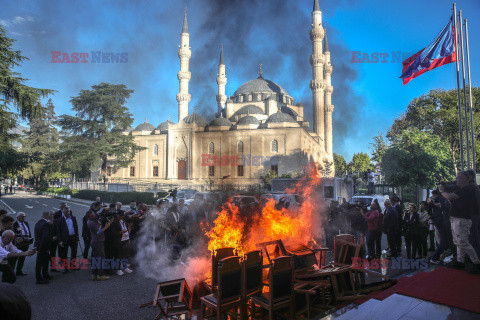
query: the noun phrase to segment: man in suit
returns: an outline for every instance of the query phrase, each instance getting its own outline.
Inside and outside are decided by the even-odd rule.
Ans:
[[[62,216],[54,220],[55,234],[56,234],[59,248],[59,255],[62,260],[68,259],[68,248],[72,249],[71,250],[71,254],[70,265],[72,264],[72,260],[76,259],[77,253],[77,248],[79,239],[78,226],[76,219],[71,213],[69,206],[65,206],[62,211]],[[66,267],[63,273],[67,273],[70,268]]]
[[[36,223],[34,231],[35,239],[34,246],[37,250],[36,269],[36,284],[45,284],[49,282],[48,280],[54,279],[48,273],[48,266],[50,258],[50,250],[52,238],[53,213],[48,211],[42,213],[42,218]]]
[[[51,242],[50,253],[50,262],[51,262],[58,257],[59,253],[59,251],[57,256],[58,241],[55,228],[53,227],[52,226],[53,238]],[[60,208],[58,211],[54,212],[54,214],[52,218],[54,221],[62,216],[63,209],[66,205],[65,201],[60,203]],[[52,267],[51,272],[60,272],[54,268],[53,269],[53,264]]]
[[[17,220],[13,224],[13,230],[16,236],[16,245],[19,250],[24,251],[28,251],[32,236],[30,227],[27,221],[25,221],[26,215],[24,212],[17,212]],[[12,270],[15,270],[15,264],[16,266],[16,276],[26,276],[22,269],[25,261],[25,257],[18,257],[20,258],[11,259],[11,264]]]

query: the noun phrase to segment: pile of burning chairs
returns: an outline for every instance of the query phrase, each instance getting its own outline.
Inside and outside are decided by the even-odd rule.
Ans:
[[[159,311],[156,318],[174,319],[182,317],[190,319],[194,304],[200,302],[200,311],[197,319],[260,319],[267,315],[269,320],[276,319],[310,319],[313,314],[324,314],[335,308],[339,302],[360,299],[370,292],[391,286],[396,282],[381,274],[369,270],[352,268],[352,258],[362,256],[363,244],[357,244],[353,235],[340,235],[335,238],[334,261],[325,265],[326,248],[317,248],[299,244],[286,245],[280,240],[256,244],[258,250],[246,253],[243,257],[237,256],[234,248],[222,248],[215,251],[212,256],[212,276],[195,287],[193,294],[184,279],[159,283],[153,301],[142,305],[158,307]],[[367,281],[371,277],[381,278],[378,282]]]

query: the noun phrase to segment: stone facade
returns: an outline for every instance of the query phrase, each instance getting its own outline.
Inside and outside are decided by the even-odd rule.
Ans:
[[[331,102],[332,91],[330,54],[321,20],[321,12],[318,5],[318,0],[314,0],[314,9],[312,13],[312,27],[310,34],[313,50],[310,59],[314,76],[310,83],[313,99],[313,131],[304,117],[303,105],[294,103],[294,99],[277,83],[263,78],[261,68],[259,77],[242,85],[228,99],[225,90],[227,80],[222,46],[217,78],[218,90],[216,97],[218,109],[214,119],[209,124],[195,112],[188,114],[188,104],[191,98],[187,87],[191,76],[189,69],[190,52],[186,11],[181,36],[181,44],[178,53],[180,61],[180,70],[178,74],[180,92],[177,95],[179,120],[177,124],[168,120],[156,127],[146,121],[133,130],[123,133],[133,136],[136,143],[146,149],[137,153],[129,168],[117,168],[113,158],[107,172],[109,181],[122,179],[145,179],[160,183],[190,181],[194,183],[204,183],[208,181],[215,183],[244,184],[258,183],[260,177],[272,169],[280,175],[295,172],[302,174],[308,163],[312,161],[323,168],[327,162],[332,163],[330,169],[333,174],[332,131],[332,118],[333,106]]]

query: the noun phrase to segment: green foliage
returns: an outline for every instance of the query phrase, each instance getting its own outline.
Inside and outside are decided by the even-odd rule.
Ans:
[[[412,186],[419,185],[426,188],[434,188],[437,183],[441,180],[450,180],[454,178],[453,167],[448,147],[438,135],[431,134],[414,129],[409,130],[405,130],[396,135],[394,141],[389,149],[385,153],[382,160],[381,167],[387,183],[397,186]]]
[[[43,186],[39,188],[40,191],[48,193],[63,195],[70,195],[75,197],[79,191],[80,190],[75,189],[71,189],[67,187],[50,187],[44,188]]]
[[[265,188],[267,188],[267,189],[271,187],[271,180],[278,177],[277,173],[275,171],[271,170],[272,171],[267,172],[267,174],[263,176],[260,177],[261,180]]]
[[[447,146],[450,157],[456,170],[458,167],[460,156],[458,109],[457,108],[457,93],[456,89],[450,90],[435,89],[426,94],[412,100],[408,106],[405,114],[396,119],[387,134],[387,138],[392,142],[398,139],[403,131],[409,129],[415,129],[430,134],[438,136],[443,143]],[[478,168],[480,155],[480,140],[478,134],[480,131],[480,87],[472,88],[472,95],[474,119],[474,126],[476,134],[474,138],[476,145],[476,154],[475,161]],[[462,116],[464,120],[464,112]]]
[[[370,149],[372,150],[372,159],[371,159],[374,164],[381,163],[383,156],[388,148],[388,146],[384,138],[382,133],[379,133],[378,136],[373,137],[373,142],[369,144],[371,145]]]
[[[58,121],[62,128],[63,141],[61,148],[63,170],[81,177],[88,176],[90,171],[97,166],[101,165],[101,175],[105,174],[107,166],[109,162],[120,167],[125,167],[131,162],[136,152],[145,148],[135,145],[132,135],[125,135],[121,133],[127,131],[134,119],[125,104],[133,90],[127,89],[126,85],[116,85],[104,83],[92,86],[92,90],[81,90],[80,94],[70,100],[76,113],[76,116],[62,115]],[[114,158],[115,163],[109,158]]]
[[[343,176],[347,171],[347,164],[343,156],[339,155],[340,154],[333,153],[333,157],[335,170],[335,176]]]
[[[60,163],[58,157],[59,136],[58,131],[54,125],[56,118],[53,104],[50,98],[45,109],[45,113],[39,116],[32,118],[29,123],[30,128],[26,135],[22,140],[22,146],[21,151],[30,156],[32,160],[28,167],[22,173],[23,179],[32,179],[35,185],[40,181],[47,179],[52,179],[57,176],[60,168]]]
[[[44,113],[44,110],[39,103],[40,99],[45,97],[53,92],[53,90],[34,88],[24,84],[28,79],[23,78],[20,73],[14,71],[14,68],[19,68],[24,60],[28,60],[28,58],[22,55],[20,50],[13,50],[13,44],[16,41],[6,36],[7,30],[0,25],[0,173],[3,177],[15,174],[27,166],[30,159],[28,155],[15,149],[11,144],[19,137],[11,131],[17,124],[17,118],[30,119]]]
[[[367,153],[361,152],[359,153],[355,153],[353,156],[352,160],[349,164],[349,170],[352,172],[363,172],[367,170],[368,169],[372,169],[373,167],[371,163],[370,158]]]
[[[292,173],[284,173],[279,177],[282,178],[292,178]]]
[[[333,171],[333,168],[334,162],[330,162],[326,161],[325,164],[325,165],[322,169],[322,173],[323,177],[327,177],[331,175]]]

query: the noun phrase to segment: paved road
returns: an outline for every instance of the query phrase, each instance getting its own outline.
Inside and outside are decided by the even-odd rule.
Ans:
[[[32,305],[33,315],[32,319],[46,320],[51,319],[137,319],[152,319],[156,313],[153,309],[147,308],[138,309],[138,305],[153,299],[156,283],[135,271],[131,274],[120,276],[113,275],[111,279],[100,282],[91,280],[90,270],[84,270],[72,271],[66,274],[58,273],[51,273],[55,277],[48,285],[35,285],[35,256],[26,258],[24,270],[28,275],[23,277],[18,277],[16,284],[24,291]],[[1,200],[15,211],[22,211],[26,213],[26,218],[32,229],[37,221],[41,218],[41,213],[47,210],[58,209],[61,200],[20,192],[13,195],[2,195]],[[81,219],[89,206],[70,202],[68,204],[79,222],[80,233],[81,235]]]

